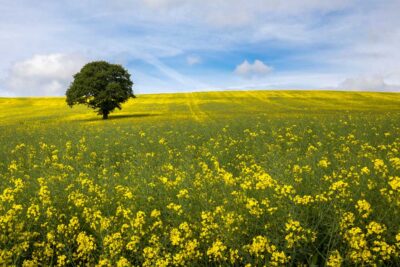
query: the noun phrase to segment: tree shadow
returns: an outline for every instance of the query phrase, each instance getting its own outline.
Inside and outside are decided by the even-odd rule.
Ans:
[[[156,116],[160,116],[160,114],[148,113],[139,113],[135,114],[121,114],[109,115],[108,119],[104,120],[103,120],[101,116],[100,116],[93,118],[79,120],[85,122],[104,121],[117,120],[122,119],[135,118],[152,117]]]

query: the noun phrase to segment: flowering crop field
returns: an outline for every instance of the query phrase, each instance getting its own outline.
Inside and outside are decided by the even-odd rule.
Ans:
[[[123,110],[111,114],[110,120],[103,121],[91,110],[84,107],[67,108],[64,98],[0,98],[0,266],[230,266],[400,266],[400,93],[378,93],[287,91],[249,91],[143,95],[123,105]]]

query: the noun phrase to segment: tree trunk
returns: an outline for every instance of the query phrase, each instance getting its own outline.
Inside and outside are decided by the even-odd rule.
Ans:
[[[103,114],[103,120],[108,119],[108,116],[109,112],[107,111],[103,111],[102,116]]]

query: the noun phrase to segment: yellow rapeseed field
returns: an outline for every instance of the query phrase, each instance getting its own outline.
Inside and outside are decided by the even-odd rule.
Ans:
[[[86,107],[67,108],[64,98],[0,98],[0,266],[280,266],[400,266],[400,93],[380,93],[287,91],[248,91],[142,95],[123,105],[123,109],[110,115],[106,122]]]

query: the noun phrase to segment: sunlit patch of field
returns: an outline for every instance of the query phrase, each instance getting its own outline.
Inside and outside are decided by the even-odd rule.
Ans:
[[[110,117],[136,121],[140,118],[162,120],[169,120],[174,118],[194,120],[200,122],[228,116],[260,114],[275,114],[290,113],[299,114],[304,113],[308,114],[315,113],[319,114],[323,113],[347,111],[371,111],[375,112],[390,111],[396,111],[400,109],[400,101],[397,93],[365,93],[343,92],[283,91],[256,91],[238,92],[233,91],[229,92],[216,92],[194,93],[141,95],[124,104],[122,110],[113,112]],[[85,121],[101,121],[100,117],[92,110],[83,106],[77,106],[71,109],[66,104],[64,98],[0,98],[0,103],[3,111],[0,115],[0,123],[5,124],[13,124],[24,123],[31,120],[36,122],[41,121],[69,121],[74,122]]]
[[[400,94],[393,93],[324,92],[302,91],[248,91],[142,95],[124,104],[122,110],[112,113],[109,120],[103,120],[92,110],[85,107],[68,108],[64,98],[0,98],[0,266],[76,265],[123,266],[202,266],[206,265],[297,266],[302,264],[320,266],[400,266]]]

